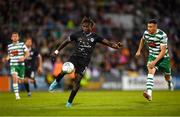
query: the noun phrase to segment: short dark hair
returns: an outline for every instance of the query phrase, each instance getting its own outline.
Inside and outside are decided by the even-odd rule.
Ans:
[[[12,34],[16,34],[19,35],[19,33],[17,32],[12,32]]]
[[[150,23],[157,24],[157,20],[155,19],[151,19],[147,22]]]
[[[86,17],[86,16],[82,19],[81,24],[85,23],[89,23],[92,27],[96,24],[94,22],[90,17]]]
[[[34,40],[29,36],[28,36],[24,39],[29,40]]]

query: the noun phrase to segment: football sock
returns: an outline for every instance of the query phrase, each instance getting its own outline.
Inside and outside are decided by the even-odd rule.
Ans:
[[[16,97],[19,97],[19,93],[18,84],[14,83],[13,86],[14,92]]]
[[[57,83],[58,82],[59,83],[62,78],[63,78],[65,74],[62,72],[57,76],[55,78]]]
[[[37,84],[35,79],[33,83],[34,84],[34,88],[37,89]]]
[[[80,87],[80,82],[83,76],[82,74],[77,74],[76,78],[74,82],[73,88],[69,97],[68,102],[71,103],[73,102],[73,100],[77,93]]]
[[[73,103],[72,102],[75,96],[78,91],[79,90],[72,90],[70,96],[68,100],[69,103]]]
[[[29,83],[24,83],[25,88],[28,93],[30,92]]]
[[[169,84],[173,81],[170,80],[166,82],[170,83]]]
[[[153,79],[154,75],[152,74],[148,74],[147,79],[147,81],[146,86],[148,95],[150,95],[151,97],[152,93],[153,86],[154,84]]]

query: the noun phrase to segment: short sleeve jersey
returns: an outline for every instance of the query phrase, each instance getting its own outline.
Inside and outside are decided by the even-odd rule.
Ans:
[[[148,31],[145,31],[142,38],[143,38],[148,49],[149,53],[149,55],[156,57],[158,56],[161,50],[160,49],[160,45],[167,45],[168,42],[168,38],[166,34],[166,32],[165,34],[162,30],[158,29],[157,28],[157,32],[154,34],[149,34]],[[168,49],[168,45],[166,48],[166,50],[165,57],[169,57]]]

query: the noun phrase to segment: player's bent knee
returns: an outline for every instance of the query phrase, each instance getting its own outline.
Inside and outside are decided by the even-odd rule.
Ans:
[[[156,70],[155,68],[146,67],[148,68],[148,73],[151,74],[155,74]]]
[[[167,82],[168,81],[172,78],[171,77],[169,74],[167,74],[164,76]]]

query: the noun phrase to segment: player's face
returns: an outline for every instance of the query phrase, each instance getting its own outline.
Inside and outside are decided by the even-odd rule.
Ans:
[[[83,23],[82,26],[82,30],[85,32],[91,32],[92,28],[90,24],[88,23]]]
[[[27,47],[31,47],[32,45],[32,40],[31,39],[27,39],[25,43]]]
[[[147,25],[147,29],[150,34],[155,34],[157,29],[157,24],[152,23],[148,23]]]
[[[19,39],[19,35],[17,34],[12,34],[11,39],[13,42],[17,42]]]

